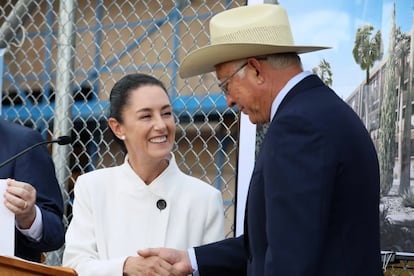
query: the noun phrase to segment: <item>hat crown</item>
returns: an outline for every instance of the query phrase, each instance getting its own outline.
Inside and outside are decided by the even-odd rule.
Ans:
[[[226,62],[251,57],[281,53],[305,53],[325,49],[328,47],[318,46],[309,46],[295,45],[293,39],[287,14],[283,7],[277,4],[259,4],[239,7],[224,11],[213,16],[210,22],[210,45],[205,46],[193,51],[184,57],[180,65],[179,74],[183,78],[214,71],[216,65]]]
[[[293,37],[291,31],[289,21],[286,13],[284,9],[278,5],[270,4],[263,4],[265,5],[246,6],[228,10],[213,17],[210,21],[210,39],[211,45],[227,43],[245,43],[275,45],[294,45]]]

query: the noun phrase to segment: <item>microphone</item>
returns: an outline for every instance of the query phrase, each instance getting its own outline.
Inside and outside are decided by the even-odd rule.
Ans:
[[[157,208],[161,211],[166,208],[167,204],[165,200],[163,199],[159,199],[156,203]]]
[[[1,168],[7,164],[18,158],[22,155],[33,149],[41,145],[52,143],[57,143],[60,145],[64,145],[68,144],[72,142],[72,138],[69,136],[59,136],[58,138],[53,140],[47,141],[43,141],[35,144],[27,148],[15,155],[5,161],[0,164],[0,168]]]

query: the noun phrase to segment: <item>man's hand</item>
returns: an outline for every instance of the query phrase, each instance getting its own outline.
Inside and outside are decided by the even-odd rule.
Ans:
[[[25,182],[18,181],[11,179],[7,179],[7,186],[6,191],[4,194],[4,204],[9,210],[15,214],[17,224],[20,228],[25,229],[30,228],[36,216],[35,201],[36,203],[36,189],[31,185]]]
[[[128,257],[124,263],[123,274],[125,276],[177,276],[181,275],[180,272],[176,271],[174,267],[170,264],[164,260],[159,257],[155,256],[151,256],[147,258],[143,258],[138,256],[139,257]]]
[[[167,248],[147,248],[149,249],[139,250],[138,253],[141,257],[147,258],[152,256],[156,256],[160,257],[172,265],[176,271],[180,272],[179,276],[187,275],[192,273],[193,271],[187,251],[173,249]]]

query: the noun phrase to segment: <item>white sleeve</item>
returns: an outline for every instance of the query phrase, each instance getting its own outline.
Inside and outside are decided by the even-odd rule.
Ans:
[[[218,241],[224,239],[225,236],[224,231],[224,215],[223,200],[220,192],[217,189],[210,197],[208,206],[208,212],[206,220],[205,231],[203,238],[202,244],[205,244]]]
[[[30,228],[28,229],[23,229],[19,228],[18,224],[16,222],[16,228],[24,235],[36,241],[40,241],[42,237],[43,231],[43,225],[42,216],[40,208],[36,205],[35,204],[36,214],[35,219]]]
[[[195,276],[199,276],[198,267],[198,266],[197,262],[194,248],[190,248],[186,251],[188,251],[188,253],[190,260],[193,271],[192,275]]]

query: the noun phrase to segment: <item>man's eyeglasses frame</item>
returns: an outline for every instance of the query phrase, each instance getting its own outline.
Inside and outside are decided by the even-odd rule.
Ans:
[[[245,62],[236,70],[229,76],[223,80],[223,81],[218,84],[219,87],[224,93],[226,96],[228,93],[228,87],[227,87],[230,80],[239,72],[249,63],[247,62]],[[268,58],[264,57],[256,57],[257,60],[265,60]]]
[[[248,64],[248,62],[246,62],[236,70],[229,76],[226,78],[221,82],[218,85],[222,91],[223,91],[226,96],[228,92],[227,87],[228,83],[231,79],[232,78]]]

